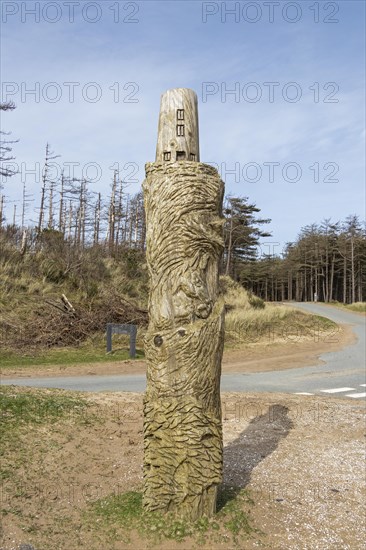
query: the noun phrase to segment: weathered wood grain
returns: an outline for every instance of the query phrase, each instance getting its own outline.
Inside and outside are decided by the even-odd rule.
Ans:
[[[156,153],[156,162],[176,162],[177,160],[186,161],[194,161],[198,162],[200,160],[199,149],[199,136],[198,119],[197,98],[196,94],[193,90],[178,88],[166,91],[161,97],[157,146]],[[184,135],[178,135],[177,126],[182,126]],[[170,160],[164,160],[164,153],[170,153]],[[177,118],[183,114],[183,119]]]
[[[147,231],[147,260],[150,278],[149,325],[145,339],[145,352],[147,360],[147,388],[144,400],[144,506],[148,510],[172,511],[179,515],[195,520],[203,515],[212,515],[216,509],[217,488],[222,478],[222,438],[220,392],[220,380],[224,333],[224,303],[219,293],[218,268],[223,246],[223,229],[222,206],[224,186],[215,168],[199,162],[149,162],[146,166],[146,178],[143,184]]]

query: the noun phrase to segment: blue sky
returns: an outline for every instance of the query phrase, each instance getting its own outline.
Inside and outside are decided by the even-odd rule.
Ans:
[[[60,157],[57,162],[62,165],[75,162],[74,175],[96,179],[90,187],[108,197],[113,167],[119,166],[122,177],[129,181],[128,191],[133,193],[139,190],[144,177],[144,162],[154,160],[160,96],[169,87],[189,87],[197,92],[199,105],[201,162],[217,163],[229,194],[246,196],[260,208],[263,216],[273,219],[269,227],[278,251],[289,241],[293,241],[302,226],[328,218],[336,221],[354,213],[365,218],[364,149],[364,99],[365,3],[361,1],[324,2],[204,2],[198,1],[86,2],[9,2],[2,0],[2,52],[1,56],[2,100],[11,99],[16,103],[16,110],[3,115],[2,127],[20,141],[13,146],[20,173],[2,184],[10,206],[6,213],[10,220],[13,201],[21,199],[22,179],[38,205],[40,188],[38,177],[27,172],[43,161],[46,141]],[[36,88],[36,95],[26,92]],[[70,21],[70,9],[75,13]]]

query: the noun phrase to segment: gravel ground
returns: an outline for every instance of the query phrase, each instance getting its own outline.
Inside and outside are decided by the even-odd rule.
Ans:
[[[362,403],[325,396],[320,398],[284,394],[224,393],[222,399],[224,434],[224,483],[230,487],[247,489],[254,502],[250,510],[251,525],[259,531],[241,545],[230,543],[206,544],[200,548],[249,550],[260,548],[279,550],[363,550],[365,534],[365,409]],[[20,543],[33,544],[36,550],[80,549],[97,550],[143,549],[152,548],[151,543],[136,536],[130,545],[118,541],[111,546],[99,531],[91,530],[84,524],[83,513],[91,501],[110,494],[118,487],[119,491],[142,490],[142,395],[129,393],[87,394],[101,421],[80,426],[69,420],[46,426],[34,426],[22,433],[19,450],[26,453],[25,464],[17,473],[23,491],[16,490],[15,480],[7,480],[4,486],[3,509],[3,550],[18,550]],[[198,547],[194,541],[188,539],[181,543],[168,541],[159,545],[162,550],[187,550]],[[5,470],[14,460],[14,456],[5,456],[3,463]]]
[[[323,398],[299,398],[282,395],[255,395],[227,394],[224,399],[230,412],[225,423],[225,479],[235,486],[246,486],[252,493],[255,503],[253,514],[256,524],[266,535],[263,539],[249,543],[244,550],[260,547],[278,549],[307,550],[354,550],[364,548],[366,523],[365,506],[365,467],[364,462],[366,429],[365,420],[365,410],[363,405]]]

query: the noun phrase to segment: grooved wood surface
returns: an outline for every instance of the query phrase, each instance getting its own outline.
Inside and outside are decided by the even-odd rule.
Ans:
[[[150,279],[149,325],[145,340],[145,350],[147,361],[147,389],[144,400],[144,505],[150,510],[173,511],[192,520],[215,513],[217,487],[222,478],[222,438],[220,392],[220,380],[224,333],[224,302],[219,294],[218,265],[223,246],[223,219],[221,214],[224,185],[215,169],[202,163],[179,162],[175,163],[147,163],[146,168],[146,179],[143,185],[147,225],[147,257]]]

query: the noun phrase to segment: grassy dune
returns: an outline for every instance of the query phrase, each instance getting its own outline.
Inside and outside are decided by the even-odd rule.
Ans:
[[[148,285],[146,267],[142,253],[138,251],[129,251],[116,258],[103,257],[102,251],[91,249],[83,253],[82,257],[69,257],[63,248],[58,257],[53,245],[47,255],[47,249],[22,257],[19,251],[0,241],[0,363],[2,367],[42,365],[48,364],[67,365],[71,364],[123,360],[128,358],[129,341],[127,336],[113,336],[113,354],[106,355],[105,328],[107,322],[122,323],[133,323],[138,325],[137,358],[143,358],[143,338],[146,330]],[[224,276],[220,278],[226,305],[226,347],[236,347],[242,344],[254,344],[268,339],[272,342],[278,339],[294,341],[328,329],[334,326],[330,321],[303,313],[282,305],[265,303],[228,277]],[[75,309],[69,309],[63,301],[64,294]]]
[[[284,341],[295,342],[305,338],[313,338],[318,333],[331,332],[337,325],[328,319],[317,315],[312,315],[281,304],[273,303],[267,303],[248,292],[240,285],[227,277],[221,277],[222,285],[225,292],[225,301],[227,310],[225,324],[225,342],[227,347],[235,346],[242,344],[252,344],[265,341]]]
[[[350,310],[353,311],[364,313],[366,313],[366,302],[356,302],[352,304],[347,304],[343,307],[345,307]]]

